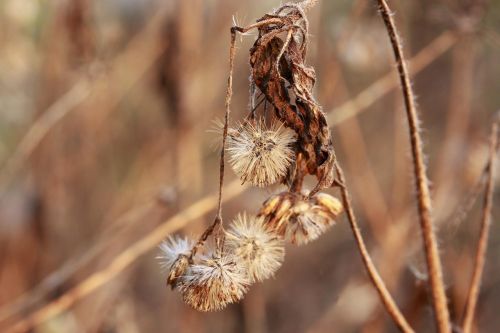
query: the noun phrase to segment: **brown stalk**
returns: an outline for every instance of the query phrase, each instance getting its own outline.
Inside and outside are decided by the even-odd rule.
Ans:
[[[444,285],[443,278],[441,261],[439,256],[437,243],[431,216],[431,199],[423,154],[422,141],[419,130],[419,123],[417,110],[407,68],[405,61],[399,36],[392,18],[390,8],[385,0],[377,0],[379,7],[379,11],[386,27],[393,50],[399,74],[401,87],[403,94],[409,126],[409,134],[412,152],[419,216],[422,233],[427,265],[429,276],[437,329],[440,333],[451,332],[450,319]]]
[[[470,333],[474,319],[474,315],[478,300],[482,276],[484,270],[489,234],[491,223],[491,213],[493,204],[494,178],[496,170],[496,159],[499,121],[497,119],[492,126],[490,141],[490,151],[488,165],[488,177],[484,192],[484,196],[482,213],[480,234],[476,252],[474,268],[472,276],[471,283],[469,288],[462,327],[464,333]]]
[[[357,245],[364,264],[368,274],[380,298],[386,309],[400,330],[404,332],[414,332],[389,292],[383,280],[379,274],[373,262],[365,244],[352,207],[350,195],[345,184],[345,177],[342,169],[335,158],[334,163],[338,180],[341,184],[340,188],[344,207]]]
[[[225,164],[224,165],[225,147],[227,138],[230,108],[231,99],[233,91],[232,90],[232,86],[234,65],[235,51],[236,51],[235,44],[236,33],[235,29],[231,28],[230,52],[229,61],[229,72],[225,100],[225,112],[223,134],[221,151],[220,156],[219,179],[219,185],[217,211],[214,222],[201,236],[191,251],[191,258],[193,258],[197,251],[204,243],[211,234],[215,231],[217,232],[216,239],[216,245],[217,251],[221,251],[222,249],[224,235],[222,221],[222,202]]]

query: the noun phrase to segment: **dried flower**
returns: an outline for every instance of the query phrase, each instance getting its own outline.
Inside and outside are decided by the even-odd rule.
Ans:
[[[284,192],[268,199],[264,204],[258,216],[262,216],[266,227],[270,230],[278,234],[283,236],[292,243],[300,245],[305,244],[317,238],[335,223],[335,219],[342,211],[343,207],[339,200],[334,197],[324,193],[319,193],[311,197],[296,193]]]
[[[293,145],[295,141],[295,137],[292,131],[288,130],[282,126],[273,125],[270,129],[266,129],[262,123],[252,124],[248,122],[235,129],[229,130],[228,141],[228,151],[230,154],[230,162],[234,170],[240,177],[243,182],[248,182],[253,185],[262,187],[273,184],[281,180],[285,176],[294,156]]]
[[[246,265],[251,282],[261,281],[272,276],[282,264],[284,259],[284,244],[282,240],[278,238],[276,234],[272,233],[265,229],[262,219],[248,216],[245,214],[240,214],[230,227],[229,231],[226,232],[226,243],[227,247],[234,255],[242,260]]]
[[[161,252],[157,257],[160,261],[160,265],[164,270],[168,270],[167,280],[167,284],[173,288],[177,285],[178,280],[186,271],[189,265],[189,256],[194,243],[187,238],[175,237],[169,237],[166,241],[162,242],[159,247]]]
[[[177,259],[172,265],[167,276],[167,285],[170,285],[172,289],[176,288],[178,283],[182,278],[189,267],[190,263],[190,259],[188,255],[181,254]]]
[[[246,274],[244,265],[235,257],[231,255],[224,255],[218,258],[214,257],[203,258],[199,264],[191,265],[182,278],[178,286],[183,296],[184,301],[195,309],[201,311],[210,311],[219,310],[223,308],[228,304],[241,300],[246,292],[250,283]]]
[[[187,238],[182,238],[178,236],[174,237],[170,237],[159,245],[160,250],[160,254],[156,257],[160,262],[160,266],[165,270],[169,270],[180,255],[189,255],[194,244],[193,241]]]

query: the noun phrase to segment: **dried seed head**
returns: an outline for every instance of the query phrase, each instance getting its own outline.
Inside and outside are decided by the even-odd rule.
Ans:
[[[277,235],[268,231],[264,228],[262,219],[248,216],[245,214],[240,214],[233,223],[230,228],[226,233],[226,243],[227,247],[234,255],[242,260],[246,265],[251,282],[262,281],[272,276],[282,264],[284,259],[284,243]]]
[[[161,268],[165,270],[169,270],[180,255],[189,255],[194,244],[193,241],[186,238],[177,237],[169,237],[159,245],[160,253],[156,258],[159,260]]]
[[[228,304],[241,300],[243,296],[246,292],[250,283],[247,277],[244,265],[235,257],[230,255],[225,255],[219,258],[212,257],[202,259],[200,263],[191,265],[179,282],[178,286],[183,296],[184,301],[195,309],[201,311],[210,311],[219,310],[223,308]]]
[[[190,262],[189,256],[183,254],[182,253],[172,265],[167,276],[167,285],[170,285],[172,289],[174,289],[182,278],[188,269]]]
[[[285,238],[294,244],[300,245],[305,244],[317,238],[329,227],[335,223],[334,217],[327,214],[318,206],[313,205],[310,203],[303,202],[294,206],[289,218]]]
[[[343,206],[341,202],[336,198],[328,194],[324,193],[318,193],[311,198],[316,205],[318,205],[329,214],[336,217],[337,216],[342,212],[343,208]]]
[[[257,216],[260,218],[263,218],[265,228],[270,231],[280,236],[285,236],[286,229],[287,227],[289,210],[294,204],[297,200],[296,195],[290,192],[282,192],[269,198],[264,202],[262,207]]]
[[[178,278],[182,276],[186,270],[189,264],[189,256],[194,243],[187,238],[173,237],[169,237],[166,241],[162,242],[159,247],[161,252],[157,257],[160,261],[160,265],[163,269],[168,271],[167,284],[174,288],[177,282]]]
[[[285,176],[294,156],[293,147],[295,140],[295,134],[282,126],[273,125],[270,129],[266,129],[263,124],[255,124],[247,123],[242,125],[236,130],[230,130],[228,137],[228,151],[230,154],[230,162],[234,170],[240,177],[243,182],[248,182],[253,185],[262,187],[278,182]]]
[[[319,193],[309,198],[303,195],[295,193],[284,192],[277,195],[280,199],[277,204],[276,198],[271,198],[265,202],[263,207],[258,215],[263,217],[265,225],[268,229],[273,231],[283,236],[292,243],[299,245],[305,244],[317,238],[335,223],[335,219],[342,211],[342,205],[339,200],[334,197],[324,193]],[[270,202],[274,206],[274,210],[270,208]]]

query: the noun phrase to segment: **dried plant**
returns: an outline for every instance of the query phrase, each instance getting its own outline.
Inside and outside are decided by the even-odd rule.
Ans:
[[[490,96],[496,92],[488,76],[477,77],[476,65],[489,69],[495,60],[487,48],[498,44],[497,26],[484,18],[487,2],[474,0],[461,4],[429,5],[422,11],[407,12],[412,6],[399,8],[397,17],[390,12],[390,0],[376,0],[383,21],[374,22],[366,2],[357,0],[344,7],[325,1],[313,29],[321,45],[314,56],[315,68],[306,63],[312,41],[306,15],[316,1],[290,0],[246,27],[235,22],[231,32],[230,64],[225,117],[216,127],[221,158],[219,193],[202,195],[202,176],[213,180],[211,171],[203,173],[201,126],[217,107],[205,88],[218,89],[221,68],[204,62],[220,63],[221,19],[247,7],[241,3],[218,0],[207,3],[190,0],[158,5],[146,21],[139,11],[116,24],[115,14],[96,17],[108,31],[101,53],[80,43],[93,28],[94,18],[85,14],[90,1],[76,0],[65,6],[34,6],[11,0],[2,5],[6,34],[1,42],[9,54],[0,60],[0,81],[8,83],[1,91],[6,123],[0,130],[0,158],[5,160],[0,171],[1,268],[0,323],[1,332],[58,331],[140,330],[144,325],[155,331],[196,330],[205,325],[219,331],[265,331],[267,324],[276,331],[332,331],[385,332],[387,317],[379,314],[385,310],[401,331],[412,332],[412,327],[428,331],[434,320],[440,332],[496,331],[495,297],[485,297],[498,279],[498,269],[486,262],[489,237],[495,247],[495,167],[498,150],[498,120],[493,123],[488,161],[483,163],[487,148],[477,126],[489,119]],[[134,265],[160,243],[158,261],[168,286],[179,293],[180,299],[198,311],[217,311],[248,297],[236,310],[216,315],[224,325],[195,320],[184,323],[185,315],[199,317],[186,307],[175,308],[175,320],[155,320],[154,311],[164,311],[178,304],[175,299],[151,295],[136,309],[135,299],[154,285],[127,288],[131,274],[140,278],[149,272]],[[343,220],[343,210],[369,279],[350,273],[336,264],[353,259],[357,252],[342,253],[339,239],[313,255],[317,260],[299,263],[300,270],[311,268],[311,274],[287,274],[298,269],[290,264],[276,282],[264,281],[283,269],[285,246],[310,244]],[[236,35],[250,36],[254,45],[244,57],[250,64],[249,89],[237,89],[238,100],[249,91],[248,116],[229,120]],[[248,190],[268,196],[247,213],[240,213],[229,222],[221,208]],[[406,115],[395,110],[394,124],[387,113],[377,118],[379,100],[401,85]],[[426,148],[411,80],[425,69],[417,84],[431,132]],[[386,65],[383,22],[395,55],[395,67],[365,87]],[[215,219],[198,240],[172,235],[177,232],[198,234],[202,217],[216,209]],[[408,258],[418,252],[419,236],[423,236],[427,267],[414,267]],[[415,51],[424,40],[446,26],[441,33],[411,58],[404,59],[402,43]],[[404,43],[399,38],[397,19],[406,19],[406,28],[420,32]],[[341,143],[350,168],[345,175],[334,153]],[[265,298],[274,282],[289,290],[272,301]],[[291,322],[287,315],[266,318],[267,313],[301,310]],[[437,159],[428,171],[422,148]],[[409,137],[412,161],[404,164],[403,154]],[[225,163],[229,163],[234,180],[224,184]],[[408,191],[405,180],[410,167],[414,168],[412,188]],[[376,289],[383,306],[376,307],[369,283]],[[482,214],[477,224],[465,224],[466,217]],[[388,290],[400,290],[401,309]],[[370,247],[365,244],[362,228],[373,235]],[[149,112],[131,117],[138,104]],[[144,82],[157,77],[156,92]],[[246,296],[253,283],[267,284]],[[317,302],[307,302],[312,293],[323,293]],[[325,117],[321,106],[337,103]],[[439,93],[425,94],[437,84],[442,88]],[[324,79],[318,90],[315,86],[316,74]],[[120,110],[127,109],[106,122],[113,110]],[[319,282],[312,268],[320,268],[322,277]],[[383,151],[392,138],[395,149]],[[352,209],[357,195],[360,214]],[[448,96],[450,105],[443,113],[443,103]],[[419,317],[425,307],[433,314]],[[410,126],[399,126],[405,115]],[[376,56],[381,66],[370,66]],[[368,109],[370,115],[354,118]],[[169,189],[157,189],[165,181]],[[415,204],[420,214],[413,219]],[[238,320],[223,320],[236,314]],[[371,259],[372,247],[378,261]],[[31,87],[33,80],[44,84]]]
[[[273,276],[282,264],[284,259],[285,252],[283,240],[278,236],[268,231],[265,227],[262,219],[251,217],[245,214],[239,214],[226,233],[226,248],[245,264],[248,271],[248,275],[252,282],[262,281]]]
[[[255,186],[263,187],[271,185],[282,180],[285,176],[294,156],[293,147],[295,140],[293,132],[287,130],[282,126],[271,126],[268,130],[263,123],[252,124],[251,122],[247,122],[234,129],[228,130],[228,145],[227,149],[230,154],[230,162],[236,174],[238,174],[243,183],[248,182]]]
[[[181,292],[185,302],[200,311],[222,310],[227,304],[239,301],[252,283],[260,282],[274,275],[284,260],[284,241],[301,246],[318,238],[334,224],[344,209],[360,254],[371,281],[388,313],[402,332],[414,332],[392,297],[371,258],[359,228],[342,168],[337,160],[330,130],[324,112],[312,94],[316,78],[314,69],[305,63],[308,46],[308,23],[306,12],[316,1],[306,1],[285,4],[246,27],[233,26],[231,30],[230,67],[225,103],[226,107],[224,122],[218,131],[222,136],[218,209],[213,223],[194,244],[184,239],[171,240],[161,245],[163,264],[169,268],[167,283]],[[386,0],[376,0],[394,51],[408,118],[418,206],[437,327],[439,332],[449,332],[451,327],[442,274],[442,270],[431,213],[431,200],[423,154],[418,115],[400,40]],[[261,187],[279,183],[287,188],[283,191],[265,200],[256,217],[240,214],[228,230],[224,229],[222,217],[222,200],[226,151],[230,154],[229,163],[242,182]],[[251,75],[250,79],[251,107],[249,115],[233,127],[229,126],[236,33],[244,34],[253,30],[259,33],[250,51]],[[492,156],[490,162],[490,178],[483,218],[482,231],[463,329],[470,330],[484,261],[492,193]],[[199,255],[199,250],[204,247],[208,237],[214,237],[215,249],[206,249],[211,255]],[[304,179],[308,174],[316,177],[316,185],[310,190],[303,188]],[[338,187],[343,201],[320,191],[331,187]]]
[[[413,331],[392,298],[374,266],[367,250],[353,214],[343,174],[336,159],[331,135],[325,115],[313,96],[313,87],[316,79],[314,69],[305,63],[308,44],[308,21],[305,13],[316,1],[307,1],[288,3],[267,14],[248,27],[233,26],[231,30],[230,63],[220,163],[219,203],[214,223],[206,230],[192,249],[189,257],[183,254],[173,263],[167,283],[180,290],[188,304],[199,310],[206,311],[219,309],[243,296],[245,283],[236,284],[237,278],[231,279],[234,284],[222,282],[225,271],[228,278],[232,274],[216,261],[237,263],[228,258],[245,257],[243,268],[249,281],[259,281],[272,275],[282,261],[276,240],[287,240],[294,244],[305,244],[317,238],[331,226],[342,211],[346,207],[353,232],[366,268],[383,302],[396,324],[405,332]],[[265,201],[252,227],[248,225],[246,220],[235,224],[229,232],[225,232],[222,221],[222,195],[226,141],[232,166],[243,182],[258,186],[266,186],[279,181],[289,189]],[[265,102],[260,114],[252,101],[251,113],[237,128],[229,128],[229,120],[236,33],[245,33],[256,28],[259,34],[250,51],[251,78],[250,85],[251,97],[264,95]],[[198,273],[192,278],[193,270],[201,271],[195,262],[197,253],[211,234],[215,240],[216,247],[210,266],[203,269],[214,273],[207,275]],[[340,186],[344,201],[343,205],[334,196],[317,192],[333,186]],[[305,175],[314,175],[318,181],[310,192],[302,187]],[[270,117],[275,125],[267,129],[263,125]],[[294,134],[282,131],[283,127],[290,129]],[[232,288],[222,291],[225,285]]]
[[[249,283],[246,267],[241,262],[238,257],[228,254],[219,255],[213,254],[204,258],[198,264],[191,264],[181,277],[178,287],[183,297],[184,301],[195,309],[202,311],[208,311],[219,310],[223,308],[228,304],[241,300],[247,290]]]
[[[282,264],[284,257],[283,241],[288,240],[295,244],[304,244],[319,237],[335,220],[342,210],[340,200],[318,191],[334,185],[334,153],[331,136],[325,116],[312,94],[315,78],[314,69],[305,64],[308,38],[308,22],[304,11],[312,6],[312,0],[299,3],[288,3],[259,19],[256,24],[245,28],[234,26],[231,30],[230,69],[226,99],[226,111],[222,133],[222,144],[220,164],[219,205],[214,222],[190,249],[186,249],[188,240],[169,241],[161,246],[164,266],[169,266],[167,283],[181,292],[186,303],[199,310],[206,311],[221,309],[227,304],[241,299],[248,284],[269,278]],[[279,182],[286,186],[289,190],[267,200],[255,219],[241,214],[227,232],[223,227],[221,206],[224,175],[224,153],[226,149],[230,156],[229,162],[243,183],[247,182],[255,186],[264,187]],[[229,119],[236,32],[244,33],[257,28],[259,35],[250,51],[252,99],[257,92],[266,102],[259,112],[258,107],[253,107],[249,116],[234,128],[229,128]],[[198,253],[209,236],[214,236],[215,248],[211,257],[200,259]],[[302,187],[303,179],[308,174],[316,176],[318,183],[310,193]],[[265,125],[270,118],[272,126]],[[286,34],[284,41],[279,34]]]
[[[305,244],[317,238],[336,222],[335,220],[342,211],[342,205],[339,200],[334,197],[324,193],[318,193],[311,197],[300,193],[288,192],[283,192],[269,198],[264,203],[258,215],[264,219],[265,226],[273,232],[285,238],[292,243],[299,245]]]

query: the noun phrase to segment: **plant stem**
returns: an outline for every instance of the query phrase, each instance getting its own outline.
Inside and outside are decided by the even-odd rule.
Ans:
[[[490,142],[490,150],[488,166],[488,177],[485,189],[482,214],[480,235],[475,258],[475,263],[471,283],[469,288],[462,327],[464,333],[470,333],[472,326],[476,307],[479,294],[481,281],[486,259],[487,246],[491,222],[491,214],[493,201],[494,183],[494,178],[496,170],[496,159],[498,136],[498,120],[492,126]]]
[[[430,282],[437,329],[441,333],[446,333],[451,332],[450,320],[443,280],[442,267],[432,220],[431,215],[431,200],[423,155],[422,142],[419,130],[419,121],[413,93],[399,37],[386,0],[376,0],[379,6],[379,10],[387,30],[395,57],[399,74],[409,126],[409,134],[412,152],[419,216],[423,239]]]
[[[402,332],[414,332],[392,297],[379,273],[378,272],[370,256],[365,244],[352,207],[350,195],[345,184],[345,179],[343,171],[335,158],[334,165],[336,169],[337,177],[340,184],[341,193],[345,210],[361,256],[369,277],[378,293],[383,304],[395,323]]]
[[[190,256],[191,260],[195,256],[198,250],[205,242],[209,236],[215,232],[216,253],[221,255],[224,241],[224,237],[222,215],[222,203],[225,165],[224,161],[225,153],[225,148],[227,137],[231,100],[233,91],[232,90],[234,63],[235,53],[236,49],[235,46],[236,30],[232,27],[230,31],[231,35],[230,43],[229,70],[225,100],[225,109],[224,124],[222,142],[222,146],[220,155],[219,176],[219,182],[218,199],[216,215],[214,221],[210,227],[206,229],[192,249]]]

